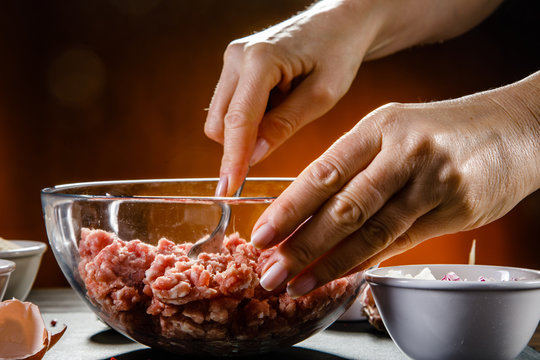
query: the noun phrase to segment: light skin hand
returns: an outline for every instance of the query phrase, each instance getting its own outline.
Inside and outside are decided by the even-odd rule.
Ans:
[[[264,266],[261,285],[270,290],[287,283],[290,296],[299,296],[350,272],[367,268],[408,249],[427,239],[443,234],[472,229],[493,221],[504,215],[526,196],[540,188],[540,71],[516,84],[455,100],[424,104],[389,104],[369,114],[301,174],[282,195],[269,206],[255,225],[252,241],[257,247],[266,248],[278,244],[278,249]]]
[[[376,1],[368,0],[358,0],[322,1],[315,3],[311,8],[284,22],[250,36],[232,42],[225,52],[223,69],[210,106],[205,126],[205,132],[208,137],[225,145],[220,172],[220,181],[216,194],[221,195],[231,195],[241,184],[249,166],[261,161],[302,127],[330,110],[348,89],[364,59],[374,59],[416,44],[443,40],[463,33],[482,20],[499,4],[501,0],[458,0],[446,2],[435,2],[431,0]]]
[[[227,188],[226,194],[230,195],[240,186],[249,166],[259,162],[303,126],[327,112],[346,92],[360,65],[363,53],[361,42],[354,35],[358,32],[347,28],[358,27],[357,23],[341,21],[345,7],[334,2],[329,5],[321,3],[293,18],[259,33],[231,42],[225,53],[223,70],[210,106],[205,126],[205,132],[208,137],[223,144],[224,150],[220,174],[220,186]],[[370,40],[367,36],[364,42],[366,47]]]

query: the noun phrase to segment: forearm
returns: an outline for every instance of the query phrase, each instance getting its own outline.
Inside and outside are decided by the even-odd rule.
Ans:
[[[307,11],[320,12],[322,8],[333,9],[327,13],[331,16],[334,11],[338,13],[339,25],[343,30],[355,25],[358,36],[358,51],[364,60],[376,59],[415,45],[442,41],[462,34],[474,27],[491,14],[500,4],[503,0],[373,0],[343,0],[339,2],[322,0]]]

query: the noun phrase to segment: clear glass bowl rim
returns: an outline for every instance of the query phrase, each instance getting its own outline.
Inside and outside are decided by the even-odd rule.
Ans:
[[[265,202],[275,199],[277,196],[243,197],[228,197],[206,196],[154,196],[150,195],[146,196],[132,195],[109,195],[111,194],[95,195],[66,193],[65,190],[74,190],[81,188],[95,187],[113,185],[145,184],[160,183],[189,182],[217,182],[220,178],[170,178],[166,179],[148,179],[126,180],[97,181],[70,183],[47,187],[41,190],[42,196],[57,196],[69,199],[106,200],[108,201],[118,199],[128,199],[131,201],[160,201],[158,200],[173,201],[206,202],[213,202],[217,201],[222,202],[257,202],[261,201]],[[266,181],[292,182],[296,179],[293,177],[249,177],[245,180],[249,182]]]

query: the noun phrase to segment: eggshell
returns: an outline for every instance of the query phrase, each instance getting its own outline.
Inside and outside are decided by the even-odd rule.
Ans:
[[[45,354],[60,338],[64,333],[66,329],[65,325],[60,332],[53,334],[46,329],[44,322],[38,307],[34,304],[13,299],[5,301],[0,303],[0,360],[13,360],[17,359],[26,360],[35,360],[42,359]]]

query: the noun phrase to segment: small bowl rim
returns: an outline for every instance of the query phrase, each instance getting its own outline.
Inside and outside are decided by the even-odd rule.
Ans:
[[[0,275],[4,275],[9,274],[15,270],[16,266],[15,262],[5,259],[0,259]]]
[[[261,201],[266,201],[275,199],[277,197],[228,197],[206,196],[151,196],[113,195],[96,195],[74,194],[68,194],[61,191],[87,187],[109,185],[136,184],[152,183],[195,182],[216,182],[220,179],[213,177],[211,178],[181,178],[159,179],[114,180],[106,181],[97,181],[70,183],[43,188],[40,193],[45,196],[57,196],[72,199],[104,200],[109,201],[117,199],[128,199],[131,201],[163,201],[198,202],[213,203],[217,201],[230,203],[237,201],[245,202],[250,201],[256,202]],[[287,181],[291,182],[296,179],[293,177],[247,177],[246,181],[252,182],[261,181]]]
[[[513,290],[540,289],[540,270],[524,268],[504,266],[490,265],[448,264],[415,264],[413,265],[401,265],[381,267],[374,269],[367,270],[365,274],[366,281],[371,284],[414,289],[435,290],[459,290],[468,291]],[[474,280],[464,281],[448,281],[405,278],[392,277],[380,274],[392,269],[397,270],[405,270],[410,269],[421,270],[426,267],[433,269],[435,268],[448,270],[445,272],[456,271],[463,268],[472,267],[483,269],[509,271],[518,271],[530,273],[537,278],[513,281],[478,281]]]
[[[48,246],[43,242],[36,241],[32,240],[10,240],[17,244],[22,246],[19,248],[0,251],[0,258],[4,259],[8,259],[24,257],[29,256],[40,255],[44,253]]]

